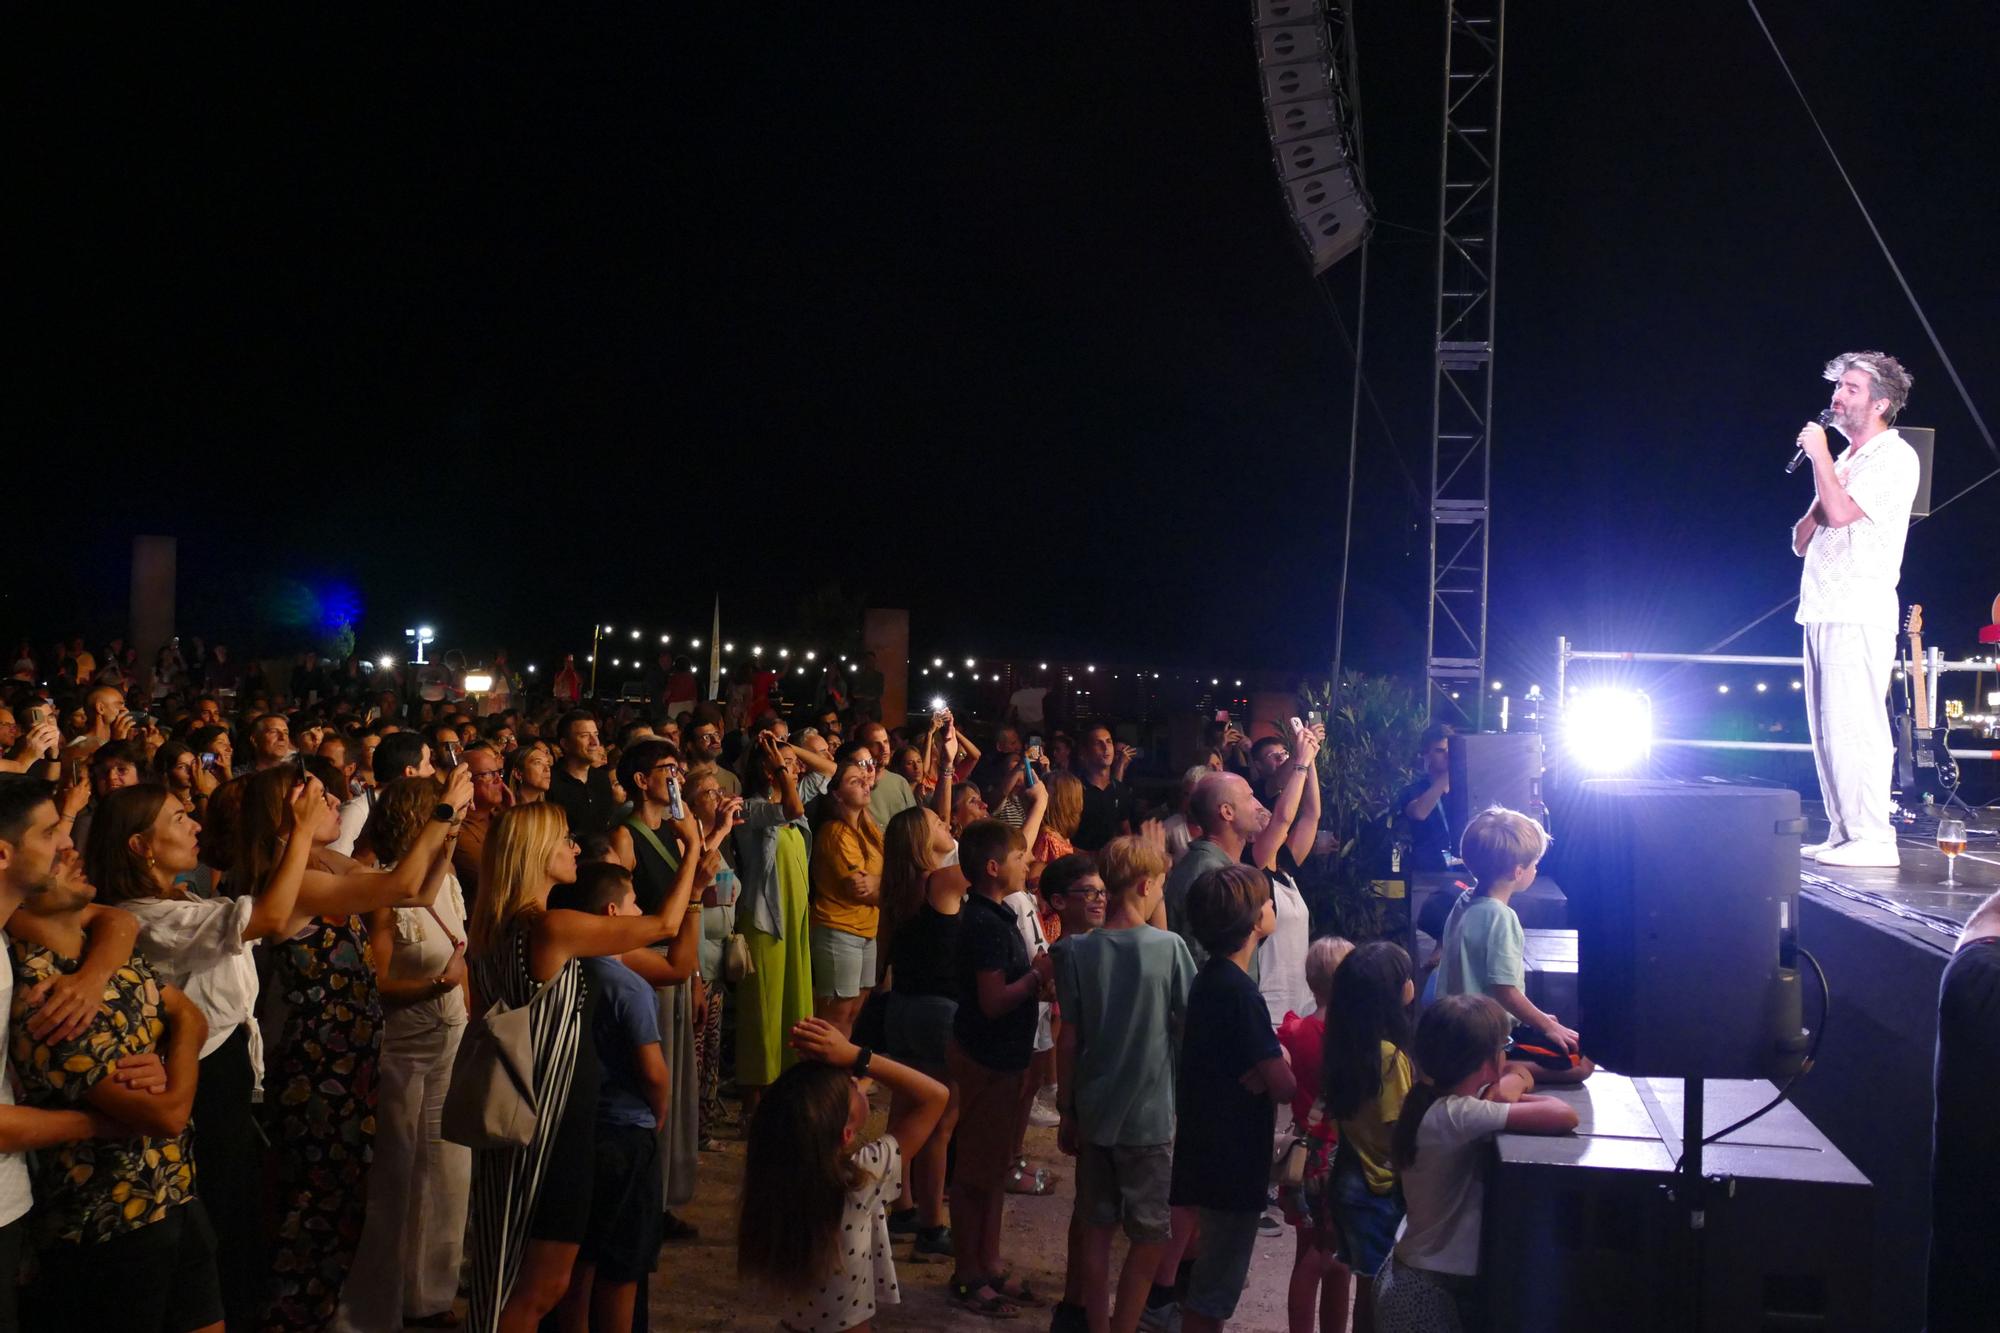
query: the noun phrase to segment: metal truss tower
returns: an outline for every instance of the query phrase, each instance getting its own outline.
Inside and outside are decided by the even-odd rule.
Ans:
[[[1504,0],[1446,0],[1447,15],[1439,208],[1430,523],[1430,591],[1426,655],[1429,715],[1479,725],[1486,691],[1493,348],[1500,151]]]

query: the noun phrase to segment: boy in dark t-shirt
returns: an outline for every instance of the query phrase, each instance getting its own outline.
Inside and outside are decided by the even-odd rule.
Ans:
[[[1021,1089],[1033,1051],[1040,999],[1053,997],[1053,964],[1045,949],[1031,958],[1015,914],[1002,900],[1025,887],[1029,860],[1021,832],[989,818],[969,824],[960,837],[960,866],[972,886],[963,901],[957,944],[959,1000],[946,1062],[960,1093],[960,1117],[955,1131],[952,1215],[956,1271],[951,1281],[952,1300],[965,1308],[994,1317],[1009,1317],[1024,1289],[1017,1281],[1002,1283],[999,1250],[1007,1174]]]
[[[1276,927],[1271,891],[1263,871],[1241,863],[1206,872],[1189,888],[1187,922],[1209,957],[1190,990],[1182,1050],[1170,1203],[1199,1209],[1201,1245],[1182,1306],[1184,1330],[1219,1330],[1232,1315],[1245,1281],[1268,1186],[1276,1106],[1290,1102],[1296,1082],[1269,1020],[1268,1010],[1248,968],[1257,946]]]

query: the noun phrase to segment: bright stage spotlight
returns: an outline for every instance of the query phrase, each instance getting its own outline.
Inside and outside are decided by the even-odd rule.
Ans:
[[[1583,768],[1595,773],[1625,772],[1642,764],[1650,752],[1652,736],[1652,708],[1649,696],[1639,691],[1605,688],[1582,691],[1567,703],[1564,722],[1565,744],[1569,755]]]

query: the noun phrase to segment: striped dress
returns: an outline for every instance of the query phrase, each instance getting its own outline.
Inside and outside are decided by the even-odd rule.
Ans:
[[[470,1205],[473,1262],[470,1329],[492,1333],[518,1274],[545,1184],[560,1175],[559,1188],[575,1189],[575,1163],[554,1163],[582,1047],[590,1040],[584,1024],[587,982],[579,961],[573,958],[548,982],[536,982],[530,972],[528,946],[534,918],[522,916],[507,927],[496,948],[472,961],[471,972],[479,994],[489,1003],[500,999],[515,1008],[536,1000],[533,1024],[536,1119],[535,1139],[524,1148],[475,1151]],[[583,1184],[589,1181],[587,1160],[580,1175]],[[595,1083],[587,1090],[594,1101]]]

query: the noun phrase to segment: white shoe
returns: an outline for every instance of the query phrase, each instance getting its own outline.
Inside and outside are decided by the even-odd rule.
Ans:
[[[1818,864],[1830,866],[1896,868],[1901,865],[1897,846],[1892,842],[1875,842],[1853,841],[1820,853],[1817,858]]]
[[[1801,845],[1800,853],[1803,858],[1816,860],[1823,853],[1839,845],[1830,840],[1825,842]]]
[[[1031,1104],[1029,1119],[1031,1125],[1044,1128],[1059,1127],[1061,1117],[1050,1088],[1044,1087]]]

